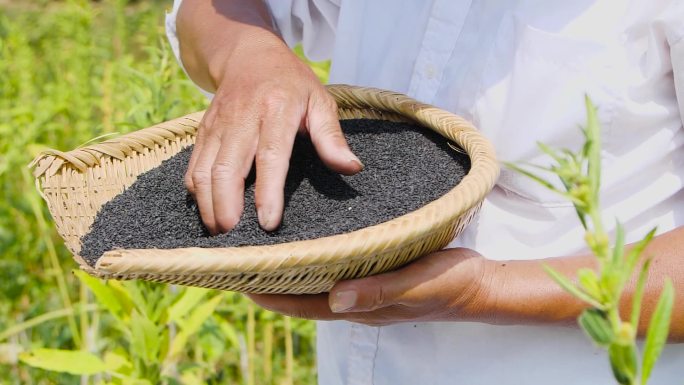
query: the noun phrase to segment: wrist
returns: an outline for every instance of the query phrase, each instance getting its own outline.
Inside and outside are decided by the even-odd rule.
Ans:
[[[215,90],[228,77],[232,74],[248,69],[254,69],[254,66],[259,64],[259,61],[263,62],[269,56],[280,53],[292,55],[288,47],[280,37],[271,31],[262,28],[250,26],[247,26],[242,28],[228,39],[207,60],[207,70]]]
[[[484,322],[495,324],[574,324],[577,317],[586,306],[580,301],[574,298],[558,285],[544,270],[545,264],[573,279],[578,268],[591,266],[590,261],[583,257],[563,257],[540,260],[523,260],[491,261],[489,268],[491,277],[485,290],[486,296],[482,302],[479,318]]]
[[[478,266],[473,269],[473,274],[478,277],[473,285],[473,289],[471,293],[463,304],[458,316],[460,320],[481,322],[494,324],[496,316],[495,312],[497,299],[496,297],[499,293],[498,286],[502,280],[499,276],[501,272],[497,266],[498,261],[491,260],[481,257],[478,260]]]
[[[214,93],[225,72],[226,62],[243,50],[250,44],[279,40],[274,23],[267,5],[262,1],[244,1],[230,0],[214,2],[203,0],[185,0],[181,3],[176,20],[177,35],[179,40],[180,58],[182,63],[191,79],[200,87]],[[259,55],[245,58],[249,60],[259,60]]]

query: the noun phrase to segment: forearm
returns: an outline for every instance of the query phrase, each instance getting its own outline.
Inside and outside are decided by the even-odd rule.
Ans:
[[[539,260],[497,262],[492,268],[496,281],[491,283],[487,301],[483,311],[488,322],[507,324],[560,323],[573,324],[586,305],[566,292],[550,278],[543,268],[545,264],[569,277],[575,277],[577,269],[586,267],[597,268],[595,257],[587,255]],[[642,255],[644,259],[651,257],[652,261],[643,302],[642,321],[639,326],[639,332],[643,335],[656,304],[665,278],[671,277],[676,292],[670,336],[671,340],[684,340],[684,294],[684,250],[684,227],[680,227],[654,238],[649,246]],[[636,282],[636,272],[631,281],[627,286],[622,299],[620,309],[624,319],[631,310],[631,302]]]
[[[285,45],[274,32],[270,13],[262,0],[184,0],[178,12],[177,25],[181,59],[186,70],[193,81],[201,87],[212,92],[216,90],[224,73],[225,66],[233,55],[239,54],[242,48],[263,45],[265,49],[274,44]]]

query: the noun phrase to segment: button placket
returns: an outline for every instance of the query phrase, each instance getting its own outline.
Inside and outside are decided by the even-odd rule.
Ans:
[[[471,0],[464,1],[435,1],[429,19],[415,64],[410,83],[408,94],[418,100],[428,103],[432,101],[439,87],[445,67],[451,57],[462,30],[471,5]],[[445,15],[459,15],[454,18],[444,18]]]

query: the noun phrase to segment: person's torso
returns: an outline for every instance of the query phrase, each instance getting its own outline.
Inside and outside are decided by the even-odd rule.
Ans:
[[[537,142],[577,150],[583,141],[580,127],[585,121],[584,94],[589,95],[598,108],[603,130],[603,205],[609,226],[617,216],[627,227],[632,241],[657,224],[661,233],[684,223],[684,132],[677,102],[668,47],[669,31],[658,25],[665,6],[650,2],[608,1],[506,1],[342,1],[335,37],[331,83],[346,83],[396,90],[468,118],[494,143],[501,161],[547,163],[536,147]],[[581,384],[613,383],[605,353],[593,347],[577,328],[524,326],[494,326],[471,323],[417,323],[375,328],[343,322],[319,323],[319,360],[321,384],[537,384],[548,383]],[[476,219],[453,244],[472,248],[491,259],[531,259],[566,255],[583,249],[583,232],[570,203],[510,170],[503,169],[501,178]],[[653,383],[668,383],[684,375],[684,345],[670,345],[656,370]]]

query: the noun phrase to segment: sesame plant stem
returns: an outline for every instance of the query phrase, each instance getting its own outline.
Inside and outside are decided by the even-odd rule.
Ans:
[[[616,228],[616,238],[613,246],[603,225],[600,204],[601,153],[600,128],[596,109],[587,96],[585,102],[587,113],[587,126],[583,129],[585,144],[579,152],[563,149],[558,151],[540,143],[539,148],[556,163],[551,166],[534,168],[553,172],[561,180],[566,192],[559,190],[554,185],[540,176],[514,165],[510,167],[546,187],[570,198],[585,230],[585,241],[598,262],[597,272],[589,269],[581,269],[578,273],[579,283],[573,283],[570,279],[551,269],[545,269],[554,280],[572,295],[588,304],[590,308],[581,313],[578,322],[589,338],[597,345],[606,348],[615,380],[622,385],[645,385],[655,361],[662,350],[668,332],[674,293],[665,290],[653,315],[646,342],[647,347],[640,366],[636,335],[640,313],[639,309],[633,309],[629,320],[623,321],[618,308],[626,285],[636,270],[640,271],[633,306],[640,306],[648,267],[648,262],[640,269],[636,269],[640,255],[655,233],[655,229],[650,232],[626,254],[624,248],[624,229],[618,221]],[[640,367],[644,372],[639,375]]]

